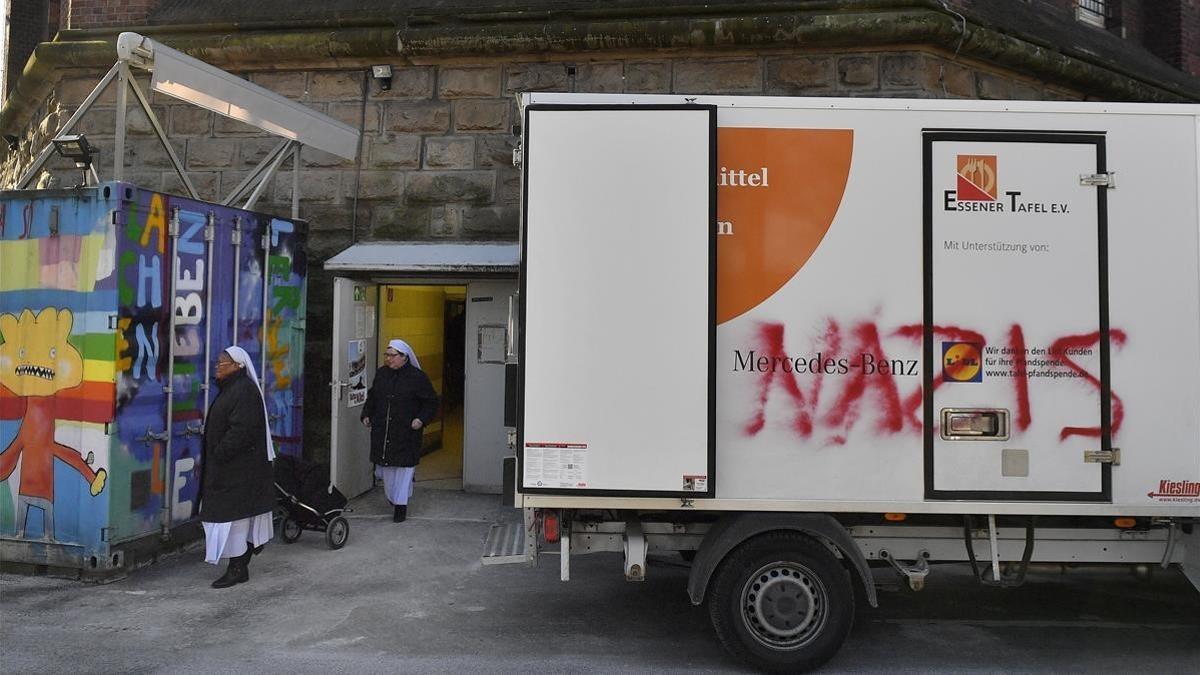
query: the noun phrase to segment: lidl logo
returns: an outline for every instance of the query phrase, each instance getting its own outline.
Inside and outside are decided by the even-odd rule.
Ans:
[[[997,159],[996,155],[957,155],[957,191],[956,198],[958,202],[971,201],[996,201],[998,196]]]
[[[959,342],[942,342],[942,359],[944,380],[948,382],[982,382],[982,372],[981,345],[975,343]]]

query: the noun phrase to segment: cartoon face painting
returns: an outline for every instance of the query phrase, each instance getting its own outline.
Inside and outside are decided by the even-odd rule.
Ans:
[[[73,320],[71,310],[47,308],[35,316],[29,309],[24,309],[19,318],[11,314],[0,315],[0,333],[5,341],[0,346],[0,382],[18,397],[35,396],[50,396],[61,390],[79,385],[83,378],[83,359],[77,349],[68,342]]]
[[[25,402],[25,411],[15,437],[0,454],[0,481],[9,479],[21,459],[16,519],[16,537],[23,538],[31,506],[41,510],[44,540],[53,538],[54,464],[56,459],[65,463],[84,479],[92,496],[98,495],[103,490],[107,474],[105,468],[94,471],[90,465],[95,453],[90,451],[86,460],[78,450],[55,441],[54,394],[78,386],[83,382],[83,357],[68,340],[74,319],[69,309],[44,308],[36,314],[26,308],[18,317],[11,314],[0,314],[0,384]]]

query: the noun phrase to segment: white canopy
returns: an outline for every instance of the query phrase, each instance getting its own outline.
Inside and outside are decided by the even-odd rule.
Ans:
[[[327,260],[324,265],[325,270],[347,272],[472,274],[517,274],[520,258],[520,245],[514,242],[445,243],[372,242],[355,244]]]

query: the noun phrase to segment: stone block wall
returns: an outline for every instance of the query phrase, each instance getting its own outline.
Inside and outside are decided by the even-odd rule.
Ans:
[[[417,65],[394,63],[391,87],[385,91],[369,75],[369,63],[351,69],[250,72],[243,75],[262,86],[364,130],[360,164],[306,148],[302,154],[300,216],[310,222],[309,314],[306,357],[306,442],[313,457],[322,459],[328,451],[328,377],[331,361],[331,324],[321,319],[331,311],[332,280],[321,268],[324,261],[357,240],[514,240],[518,237],[521,178],[511,161],[520,120],[514,94],[528,91],[940,98],[1079,99],[1079,94],[1008,72],[934,52],[915,50],[820,53],[672,54],[604,54],[604,60],[511,61],[485,60]],[[160,95],[151,95],[152,106],[202,198],[217,201],[235,187],[277,142],[254,128]],[[71,73],[63,79],[25,134],[21,147],[0,169],[1,184],[12,185],[18,173],[89,93],[102,72]],[[183,188],[144,114],[130,108],[125,164],[126,179],[148,188],[180,193]],[[112,175],[116,96],[110,87],[79,127],[100,150],[97,168],[103,180]],[[287,161],[256,209],[286,216],[291,212],[292,174]],[[57,159],[39,179],[40,186],[68,186],[79,182],[79,172]]]

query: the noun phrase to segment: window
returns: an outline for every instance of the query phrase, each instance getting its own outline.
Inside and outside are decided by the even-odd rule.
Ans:
[[[1110,3],[1105,0],[1076,0],[1076,19],[1084,23],[1101,28],[1106,28],[1106,18],[1111,10]]]

